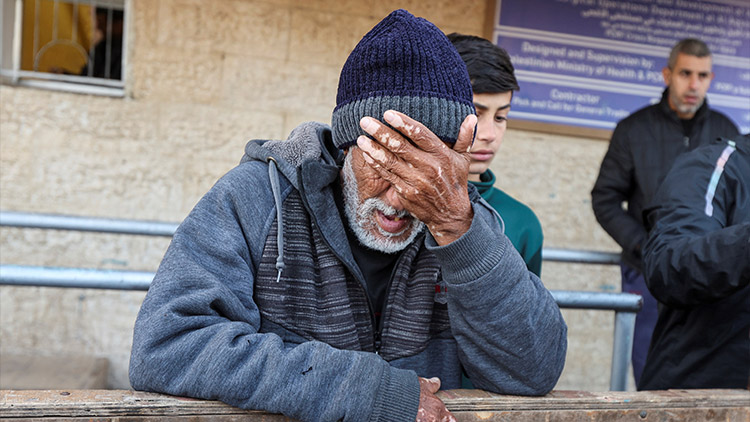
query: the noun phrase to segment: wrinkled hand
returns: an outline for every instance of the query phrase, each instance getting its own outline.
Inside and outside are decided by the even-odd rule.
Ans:
[[[467,185],[469,170],[469,153],[477,117],[469,114],[462,124],[453,150],[422,124],[399,112],[389,110],[384,113],[383,119],[395,129],[390,128],[374,118],[364,116],[360,122],[362,129],[378,141],[376,142],[365,136],[360,136],[357,141],[365,160],[381,177],[392,185],[405,209],[415,217],[424,222],[439,245],[446,245],[457,239],[469,229],[473,216],[473,210],[468,196]]]
[[[456,422],[455,418],[447,409],[444,404],[435,394],[439,389],[441,384],[439,378],[426,379],[419,377],[420,387],[420,399],[416,422]]]

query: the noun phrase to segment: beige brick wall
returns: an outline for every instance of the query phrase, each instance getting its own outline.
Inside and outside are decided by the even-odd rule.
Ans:
[[[126,98],[109,98],[0,85],[0,209],[9,210],[171,221],[180,221],[215,180],[238,162],[248,138],[282,138],[296,125],[306,120],[330,121],[341,64],[362,35],[393,8],[403,7],[436,23],[444,32],[484,33],[486,2],[466,0],[357,1],[131,0],[129,12],[130,47]],[[81,354],[110,358],[110,387],[128,388],[127,367],[133,322],[144,293],[0,286],[0,352],[45,355]],[[511,129],[493,167],[502,188],[535,209],[543,225],[547,246],[616,251],[616,246],[598,226],[590,209],[590,191],[607,142]],[[155,270],[169,239],[70,232],[1,228],[2,264]],[[613,314],[603,311],[564,311],[570,332],[567,365],[557,389],[606,390],[609,382]],[[546,263],[542,278],[550,289],[619,291],[619,274],[616,268]]]

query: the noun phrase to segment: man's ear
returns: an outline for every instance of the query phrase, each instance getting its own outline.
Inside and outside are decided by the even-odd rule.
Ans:
[[[672,70],[668,67],[664,67],[662,70],[662,73],[665,85],[668,86],[670,85],[671,79]]]

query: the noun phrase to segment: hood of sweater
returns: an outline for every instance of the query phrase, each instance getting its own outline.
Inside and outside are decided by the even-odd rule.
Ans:
[[[320,163],[327,167],[337,167],[342,159],[343,152],[332,146],[331,129],[328,125],[316,122],[306,122],[296,127],[290,134],[286,140],[251,140],[246,144],[244,154],[240,162],[254,161],[273,162],[277,168],[292,184],[296,189],[300,190],[299,173],[305,164],[314,163]]]
[[[284,260],[284,241],[283,193],[279,173],[283,176],[300,194],[311,217],[322,230],[322,234],[333,250],[349,250],[338,213],[327,212],[336,208],[333,196],[329,194],[330,185],[336,181],[339,175],[339,164],[343,159],[343,152],[333,146],[330,126],[315,122],[306,122],[294,129],[286,140],[252,140],[247,143],[240,164],[251,161],[261,161],[268,164],[268,172],[277,215],[277,245],[279,253],[276,264],[278,282],[285,267]]]

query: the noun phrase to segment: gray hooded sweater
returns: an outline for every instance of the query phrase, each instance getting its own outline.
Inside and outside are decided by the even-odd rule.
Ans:
[[[543,395],[554,387],[562,370],[566,352],[566,326],[554,299],[510,244],[490,206],[472,189],[474,217],[469,231],[449,245],[439,247],[429,233],[423,233],[400,255],[388,285],[381,330],[377,333],[361,270],[354,261],[330,185],[339,182],[338,151],[332,145],[329,127],[309,122],[294,130],[287,141],[250,141],[241,164],[222,177],[194,208],[176,232],[142,306],[135,325],[129,377],[134,389],[222,401],[238,407],[280,413],[305,421],[415,421],[419,400],[419,377],[440,377],[444,389],[460,388],[464,372],[477,388],[504,394]]]

